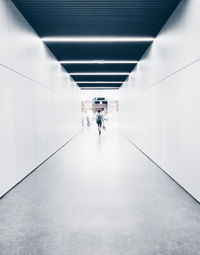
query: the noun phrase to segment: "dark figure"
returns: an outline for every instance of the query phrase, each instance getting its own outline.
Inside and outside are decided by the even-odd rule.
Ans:
[[[99,109],[96,115],[96,122],[98,126],[98,131],[100,136],[101,134],[101,130],[104,119],[103,121],[103,115],[102,115],[100,110]]]

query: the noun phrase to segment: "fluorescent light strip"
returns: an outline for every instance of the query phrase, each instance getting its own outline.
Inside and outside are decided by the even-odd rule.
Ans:
[[[65,60],[67,61],[63,60],[65,61],[60,61],[61,64],[136,64],[139,62],[137,61],[121,60],[115,60],[117,61],[113,60],[114,61],[110,60],[83,60],[71,61]]]
[[[93,87],[95,86],[89,87],[81,87],[80,85],[80,89],[83,90],[112,90],[121,88],[119,87],[108,87],[110,86],[102,87]]]
[[[103,42],[150,42],[154,40],[154,38],[152,37],[44,37],[43,36],[42,41],[47,42],[98,42],[96,43]]]
[[[115,82],[113,81],[114,82],[107,81],[109,82],[105,81],[75,81],[76,83],[81,84],[121,84],[125,81],[118,82],[120,81]]]
[[[125,72],[121,73],[117,72],[119,73],[115,72],[111,73],[102,72],[104,73],[100,73],[96,72],[98,73],[93,72],[91,73],[69,73],[69,75],[81,76],[88,75],[88,76],[91,75],[99,75],[99,76],[103,75],[107,76],[105,75],[115,75],[117,76],[120,75],[118,76],[123,75],[128,75],[130,74],[126,72],[125,74]]]

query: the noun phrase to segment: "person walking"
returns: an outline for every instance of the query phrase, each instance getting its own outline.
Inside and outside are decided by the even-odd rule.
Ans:
[[[104,120],[103,115],[102,116],[101,110],[98,110],[97,114],[96,115],[96,121],[98,128],[99,135],[101,135],[101,131]]]

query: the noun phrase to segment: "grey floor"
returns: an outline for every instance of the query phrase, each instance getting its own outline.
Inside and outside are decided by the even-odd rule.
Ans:
[[[200,254],[200,205],[156,166],[123,137],[115,131],[104,132],[102,138],[98,136],[96,130],[92,129],[80,134],[9,193],[0,201],[0,255],[159,255],[196,255]]]

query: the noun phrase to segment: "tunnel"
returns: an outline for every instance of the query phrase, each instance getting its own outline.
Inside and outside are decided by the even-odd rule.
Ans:
[[[200,121],[200,64],[198,54],[200,54],[200,0],[0,0],[0,115],[1,119],[0,134],[0,255],[196,255],[200,254]]]

